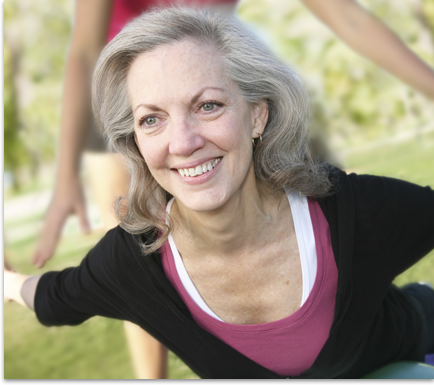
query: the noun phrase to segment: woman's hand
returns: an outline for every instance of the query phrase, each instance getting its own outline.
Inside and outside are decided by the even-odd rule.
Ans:
[[[40,276],[29,276],[21,274],[11,270],[6,262],[4,265],[4,301],[8,302],[12,300],[24,306],[28,307],[32,310],[34,310],[34,300],[36,289],[37,284],[39,281]]]
[[[41,269],[49,259],[53,256],[66,220],[70,214],[74,214],[78,215],[80,225],[82,232],[86,234],[90,232],[90,226],[87,216],[85,199],[80,181],[77,177],[56,188],[45,219],[31,263]]]

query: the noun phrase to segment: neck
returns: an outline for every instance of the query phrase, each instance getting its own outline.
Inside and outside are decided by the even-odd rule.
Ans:
[[[267,241],[269,233],[287,210],[279,210],[279,204],[284,196],[284,191],[278,193],[274,192],[256,179],[253,174],[253,188],[246,189],[242,188],[238,194],[234,196],[224,205],[215,210],[204,212],[194,212],[186,208],[181,203],[174,201],[171,214],[175,221],[173,232],[177,245],[182,242],[183,249],[191,255],[218,255],[227,257],[243,254],[246,250],[251,249]],[[290,205],[280,205],[285,208]]]

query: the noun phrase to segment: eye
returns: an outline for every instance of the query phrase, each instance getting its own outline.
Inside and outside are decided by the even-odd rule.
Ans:
[[[142,118],[141,118],[139,122],[139,126],[152,126],[156,124],[157,122],[157,117],[155,116],[146,116]]]
[[[212,111],[215,107],[215,103],[206,103],[202,105],[202,108],[203,110],[209,112],[207,111]]]
[[[156,117],[152,117],[154,116],[145,118],[144,122],[145,124],[150,126],[155,124],[157,120],[156,121]]]

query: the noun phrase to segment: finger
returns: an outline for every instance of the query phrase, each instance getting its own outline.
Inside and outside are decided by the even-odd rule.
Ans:
[[[33,257],[32,262],[37,268],[42,268],[45,264],[54,254],[60,235],[60,231],[56,231],[48,235],[45,231],[39,239],[38,245]]]
[[[83,201],[76,205],[76,212],[78,216],[79,220],[80,227],[83,233],[86,234],[90,233],[91,229],[90,224],[87,213],[86,207]]]
[[[32,264],[36,266],[34,267],[41,268],[45,265],[45,261],[49,259],[50,259],[49,255],[50,254],[43,251],[39,250],[38,249],[34,255],[31,261]]]
[[[37,246],[31,261],[37,268],[42,268],[45,264],[53,255],[55,251],[65,220],[62,215],[54,215],[54,216],[50,213],[47,217],[42,230],[39,236]]]

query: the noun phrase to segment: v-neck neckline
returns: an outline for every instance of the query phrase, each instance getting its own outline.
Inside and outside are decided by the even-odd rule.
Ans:
[[[212,344],[219,350],[226,350],[222,354],[226,354],[226,357],[231,356],[246,373],[254,373],[254,377],[249,376],[245,378],[272,379],[284,379],[293,377],[280,376],[274,372],[256,363],[199,326],[194,320],[186,305],[176,290],[165,275],[161,259],[160,253],[157,251],[147,255],[143,260],[149,269],[145,269],[149,279],[153,282],[154,286],[161,289],[157,291],[161,299],[161,303],[169,306],[172,312],[177,313],[178,317],[182,317],[186,321],[195,325],[193,326],[199,329],[206,334]],[[149,243],[149,232],[146,236]],[[171,301],[166,301],[168,297]]]

